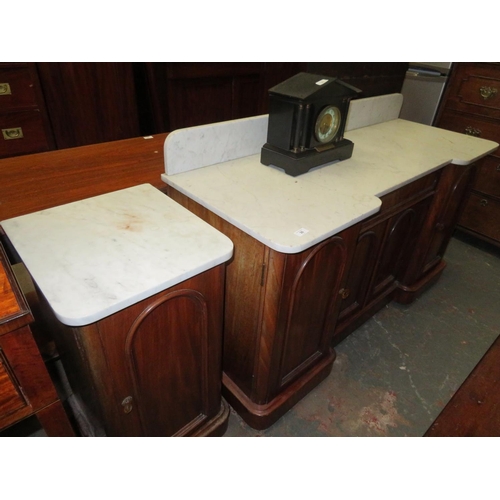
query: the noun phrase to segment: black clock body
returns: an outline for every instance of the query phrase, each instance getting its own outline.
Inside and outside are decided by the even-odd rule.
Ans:
[[[341,81],[337,78],[307,73],[299,73],[269,90],[269,118],[267,140],[261,151],[261,163],[282,168],[289,175],[296,176],[304,173],[317,166],[350,158],[353,150],[353,143],[343,137],[350,100],[362,91]]]

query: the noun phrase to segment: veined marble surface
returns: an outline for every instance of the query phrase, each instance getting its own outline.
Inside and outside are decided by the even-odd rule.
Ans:
[[[267,138],[268,115],[262,115],[253,117],[234,120],[176,130],[167,136],[164,145],[165,172],[170,175],[232,160],[238,158],[248,156],[260,151]]]
[[[393,120],[398,118],[400,113],[403,102],[403,95],[396,92],[396,94],[381,95],[368,98],[354,100],[350,102],[349,110],[347,118],[345,132],[387,121]]]
[[[168,176],[260,153],[262,146],[267,142],[268,115],[251,117],[175,130],[167,136],[164,145],[164,153],[165,171]],[[346,124],[346,131],[398,118],[403,100],[402,94],[390,94],[351,101]]]
[[[261,165],[259,154],[173,175],[162,174],[162,180],[271,248],[284,253],[298,253],[379,211],[381,203],[379,197],[415,180],[450,163],[466,165],[495,150],[498,143],[399,119],[395,119],[350,131],[344,136],[354,142],[354,151],[351,159],[319,167],[297,177],[291,177],[280,169]]]
[[[150,185],[145,184],[7,220],[0,223],[60,321],[68,326],[81,326],[94,322],[224,262],[232,257],[233,245],[228,238]]]

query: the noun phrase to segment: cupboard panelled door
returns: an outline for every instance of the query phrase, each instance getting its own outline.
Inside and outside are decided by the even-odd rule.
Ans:
[[[371,291],[373,299],[385,291],[400,276],[401,271],[405,269],[413,251],[412,244],[415,241],[428,209],[430,203],[430,199],[426,199],[412,207],[406,209],[389,220],[386,239],[378,260],[378,265],[376,269],[372,286]]]
[[[298,254],[287,255],[283,284],[283,294],[278,323],[278,337],[283,338],[277,385],[280,389],[305,371],[321,357],[330,354],[329,346],[335,323],[340,301],[337,300],[341,280],[347,259],[347,245],[341,237],[333,237],[316,246],[312,250]]]
[[[131,307],[117,315],[102,320],[99,324],[100,335],[103,342],[110,376],[115,384],[115,414],[118,428],[107,430],[109,434],[122,435],[138,435],[135,425],[141,427],[140,435],[153,437],[158,436],[190,435],[220,411],[220,359],[221,341],[220,335],[213,335],[214,325],[218,324],[219,332],[222,311],[214,311],[215,319],[208,312],[210,306],[206,297],[199,291],[185,288],[173,291],[160,296],[153,301],[139,307]]]

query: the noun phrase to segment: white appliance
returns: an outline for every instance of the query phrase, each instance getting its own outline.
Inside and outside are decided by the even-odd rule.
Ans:
[[[416,62],[410,64],[404,80],[401,92],[403,95],[403,103],[400,115],[400,118],[432,126],[448,79],[452,64],[451,62]]]

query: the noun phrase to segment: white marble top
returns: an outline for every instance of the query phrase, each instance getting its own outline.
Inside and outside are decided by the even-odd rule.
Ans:
[[[260,153],[262,146],[267,141],[268,115],[257,116],[185,128],[174,131],[167,136],[164,145],[164,162],[166,175],[172,175]],[[345,130],[347,131],[398,118],[403,102],[403,95],[396,93],[354,100],[350,103]]]
[[[298,253],[378,211],[381,204],[379,197],[415,180],[450,163],[466,165],[495,150],[498,143],[399,119],[384,122],[350,131],[344,135],[354,143],[353,158],[317,168],[297,177],[288,176],[280,169],[262,165],[258,154],[174,175],[162,174],[162,180],[271,248],[284,253]]]
[[[96,321],[224,262],[232,257],[233,245],[228,238],[150,185],[145,184],[3,221],[1,225],[60,321],[68,326],[82,326]]]

